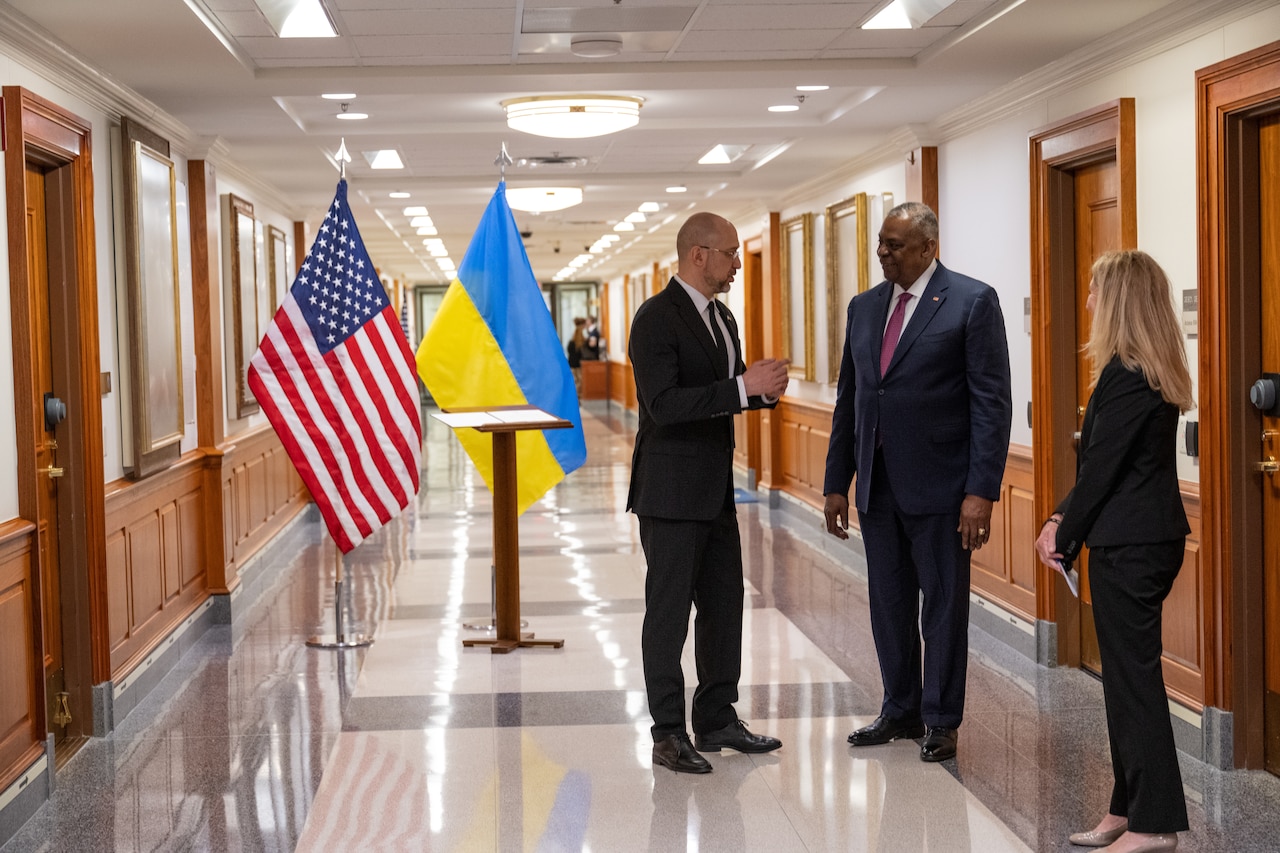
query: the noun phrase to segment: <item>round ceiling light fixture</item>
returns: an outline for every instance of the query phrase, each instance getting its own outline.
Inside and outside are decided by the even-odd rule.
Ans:
[[[501,106],[506,110],[508,126],[514,130],[551,138],[586,138],[610,134],[633,127],[638,124],[638,114],[644,99],[638,97],[610,95],[551,95],[526,97],[502,101]]]
[[[623,44],[621,37],[616,35],[576,35],[571,38],[570,48],[573,55],[583,58],[604,58],[616,56],[621,52]]]
[[[554,212],[578,205],[582,202],[583,194],[581,187],[525,187],[517,188],[507,187],[505,192],[508,204],[512,209],[525,212],[538,213]]]

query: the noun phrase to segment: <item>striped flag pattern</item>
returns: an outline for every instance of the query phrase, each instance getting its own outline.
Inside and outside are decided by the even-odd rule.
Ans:
[[[344,178],[294,282],[250,362],[247,382],[311,493],[336,544],[346,554],[404,509],[418,492],[421,455],[421,423],[413,353],[361,239],[347,201],[347,184]]]

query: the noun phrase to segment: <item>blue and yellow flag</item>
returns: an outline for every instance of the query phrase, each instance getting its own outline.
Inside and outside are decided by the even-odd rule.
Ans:
[[[586,461],[586,448],[577,396],[567,358],[523,246],[501,182],[493,196],[442,303],[417,352],[417,371],[441,409],[532,405],[573,423],[574,429],[528,430],[516,432],[518,484],[517,511],[521,514],[561,480]],[[492,436],[468,428],[455,433],[489,488],[493,489]]]

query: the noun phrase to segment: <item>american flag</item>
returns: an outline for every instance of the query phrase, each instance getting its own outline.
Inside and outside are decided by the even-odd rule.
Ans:
[[[248,383],[317,504],[334,540],[343,553],[348,552],[406,507],[419,489],[421,426],[414,356],[362,241],[347,202],[347,183],[342,179],[320,230],[283,304],[276,313],[249,365]]]

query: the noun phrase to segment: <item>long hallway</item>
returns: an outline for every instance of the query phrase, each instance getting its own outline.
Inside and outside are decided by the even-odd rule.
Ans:
[[[212,628],[109,737],[92,739],[58,774],[54,796],[1,851],[633,851],[1068,851],[1067,834],[1093,825],[1109,801],[1110,772],[1100,682],[1079,670],[1042,668],[976,628],[972,629],[968,700],[957,760],[925,765],[912,741],[853,750],[844,738],[878,712],[880,690],[862,577],[854,549],[832,550],[815,511],[739,491],[747,587],[740,716],[756,731],[781,737],[784,748],[768,755],[711,754],[712,774],[692,777],[652,767],[639,647],[645,565],[634,518],[624,512],[634,415],[593,402],[584,409],[589,461],[520,519],[522,616],[536,636],[564,638],[563,649],[524,649],[502,656],[460,645],[490,614],[491,515],[488,492],[452,436],[428,417],[424,484],[416,509],[350,555],[344,564],[352,595],[348,628],[377,638],[367,649],[343,652],[307,648],[306,637],[333,630],[333,550],[313,512],[293,524],[255,563],[267,587],[238,626]],[[1187,851],[1274,851],[1280,832],[1280,779],[1256,771],[1221,772],[1181,756],[1192,826],[1178,848]]]

